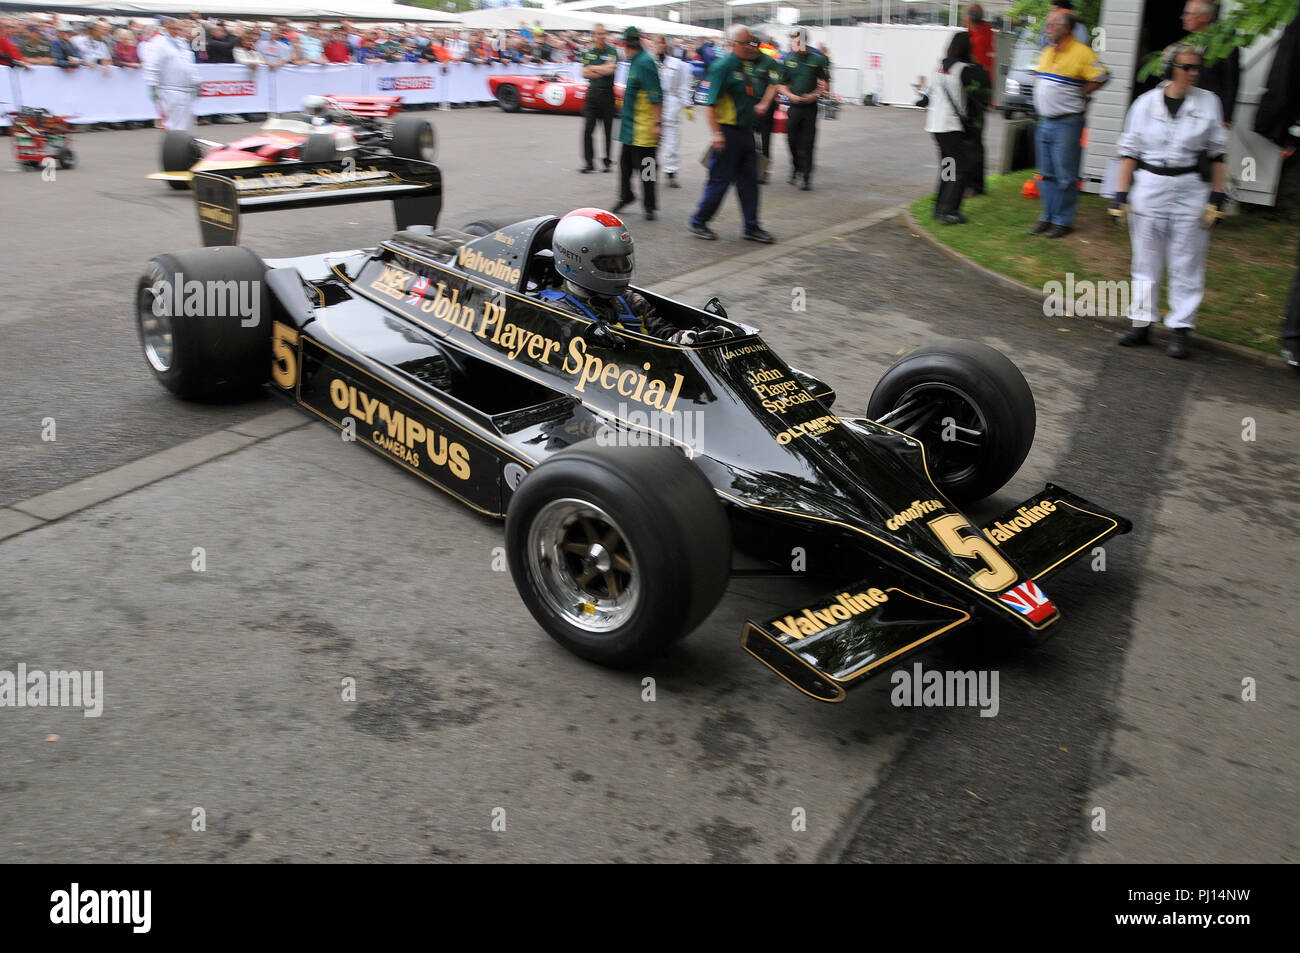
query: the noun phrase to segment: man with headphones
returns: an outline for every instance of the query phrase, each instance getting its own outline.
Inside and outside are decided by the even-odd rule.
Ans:
[[[1166,55],[1163,83],[1134,100],[1116,147],[1121,160],[1112,216],[1119,225],[1127,224],[1132,247],[1131,329],[1119,337],[1117,343],[1128,347],[1150,344],[1150,325],[1158,319],[1156,305],[1162,278],[1167,275],[1169,308],[1164,320],[1171,332],[1168,353],[1173,358],[1188,357],[1187,341],[1203,297],[1210,229],[1221,218],[1224,201],[1224,158],[1229,144],[1218,95],[1195,87],[1203,62],[1197,47],[1180,43]]]

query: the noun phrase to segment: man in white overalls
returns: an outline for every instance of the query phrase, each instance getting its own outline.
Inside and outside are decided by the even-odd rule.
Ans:
[[[142,57],[144,80],[159,110],[164,130],[182,130],[191,128],[193,118],[192,103],[199,82],[196,62],[185,22],[174,18],[165,18],[164,23],[165,33],[150,41],[147,59]]]
[[[681,122],[683,111],[691,106],[691,93],[694,78],[686,61],[671,55],[665,35],[658,35],[654,41],[654,53],[658,68],[663,100],[662,104],[661,137],[659,145],[659,161],[667,176],[669,188],[681,188],[676,178],[680,167]]]

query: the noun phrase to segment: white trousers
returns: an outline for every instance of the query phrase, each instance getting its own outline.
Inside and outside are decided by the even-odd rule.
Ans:
[[[1137,326],[1159,321],[1157,302],[1163,276],[1168,275],[1168,309],[1163,323],[1170,328],[1193,328],[1203,296],[1209,243],[1209,230],[1201,227],[1199,218],[1190,218],[1179,211],[1138,213],[1130,210],[1128,216],[1132,252],[1131,265],[1133,284],[1129,317]]]
[[[674,174],[679,171],[681,134],[681,124],[678,120],[662,124],[660,141],[658,147],[658,155],[664,172]]]
[[[163,126],[164,130],[185,130],[191,128],[193,120],[192,105],[193,96],[190,90],[177,89],[158,87],[158,104],[162,114]]]

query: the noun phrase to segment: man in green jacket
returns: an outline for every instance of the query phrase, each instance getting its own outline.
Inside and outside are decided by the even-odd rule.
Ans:
[[[642,183],[642,195],[646,220],[654,220],[656,207],[657,149],[662,130],[662,94],[657,65],[653,57],[642,47],[640,34],[636,27],[628,27],[624,34],[626,53],[630,61],[620,122],[619,140],[622,144],[620,159],[620,198],[613,210],[616,214],[636,199],[631,183],[634,175],[638,175]]]

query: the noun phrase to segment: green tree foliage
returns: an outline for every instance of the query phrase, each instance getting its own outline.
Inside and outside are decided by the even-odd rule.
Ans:
[[[1017,0],[1008,11],[1008,16],[1013,22],[1032,21],[1032,29],[1036,35],[1040,32],[1047,15],[1052,11],[1051,0]],[[1075,17],[1091,30],[1099,25],[1102,0],[1073,0],[1072,4]]]
[[[1233,49],[1248,46],[1258,38],[1276,29],[1284,27],[1300,13],[1300,0],[1239,0],[1203,33],[1195,37],[1186,37],[1186,41],[1206,48],[1204,58],[1207,65],[1213,64],[1230,54]],[[1138,75],[1140,81],[1162,70],[1162,51],[1154,51],[1147,56]]]

